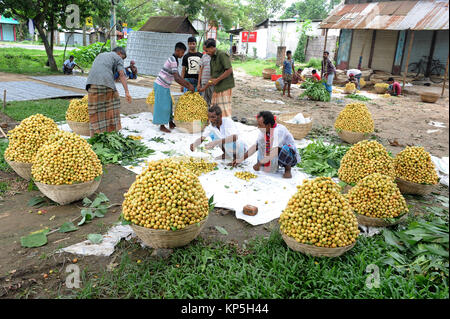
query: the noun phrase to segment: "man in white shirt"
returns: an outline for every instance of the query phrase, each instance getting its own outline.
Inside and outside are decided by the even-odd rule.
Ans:
[[[356,86],[359,91],[360,87],[360,81],[362,74],[361,70],[357,69],[350,69],[349,71],[348,69],[346,73],[349,78],[349,82],[353,82],[352,79],[353,76],[356,80]]]
[[[229,158],[235,160],[244,156],[244,154],[247,150],[247,146],[245,142],[239,139],[239,132],[233,120],[228,117],[222,117],[222,110],[218,105],[214,105],[208,109],[208,117],[210,124],[205,130],[200,138],[190,145],[191,152],[192,151],[205,140],[208,135],[212,141],[205,145],[206,149],[210,149],[220,145],[223,152],[222,159]]]
[[[73,72],[74,67],[78,67],[82,72],[83,74],[84,70],[81,67],[74,62],[74,56],[72,55],[64,62],[63,67],[63,73],[66,74],[72,74]]]
[[[285,126],[277,123],[276,124],[274,115],[268,111],[264,111],[259,113],[257,117],[258,127],[260,131],[256,144],[251,147],[245,154],[244,157],[233,161],[233,166],[234,166],[240,163],[257,152],[257,162],[253,167],[255,171],[259,171],[262,167],[264,171],[274,173],[278,171],[279,166],[286,168],[282,178],[292,178],[291,169],[294,166],[300,161],[300,156],[296,147],[294,139],[292,135]]]

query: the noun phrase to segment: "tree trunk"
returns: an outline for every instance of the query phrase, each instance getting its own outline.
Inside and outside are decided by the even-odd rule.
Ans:
[[[40,21],[35,21],[36,23],[36,27],[40,36],[43,41],[44,46],[45,48],[49,63],[50,69],[53,71],[57,71],[58,69],[54,58],[52,49],[51,48],[48,40],[46,36]]]
[[[286,47],[284,46],[278,46],[277,49],[277,60],[276,64],[279,68],[280,67],[284,64],[283,63],[285,57],[286,51]]]

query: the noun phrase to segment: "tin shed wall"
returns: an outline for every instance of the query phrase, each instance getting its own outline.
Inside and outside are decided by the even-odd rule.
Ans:
[[[433,31],[414,31],[415,34],[410,56],[409,64],[419,62],[422,56],[428,56],[430,52],[431,44],[432,43]],[[407,37],[406,42],[406,46],[405,57],[402,64],[402,72],[404,71],[406,62],[407,50],[409,46],[412,31],[409,31]],[[448,46],[447,51],[448,53]]]
[[[374,51],[372,61],[372,70],[379,70],[387,72],[392,72],[393,65],[396,51],[397,40],[398,36],[398,31],[382,30],[377,30],[376,40],[374,46]]]
[[[365,44],[363,55],[362,64],[362,68],[368,68],[368,64],[370,55],[372,39],[373,31],[371,30],[354,30],[353,35],[351,51],[350,55],[349,68],[357,68],[359,62],[359,58],[364,44]]]

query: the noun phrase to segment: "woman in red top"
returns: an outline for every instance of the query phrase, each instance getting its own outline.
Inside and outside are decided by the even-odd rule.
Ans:
[[[397,82],[396,82],[392,77],[388,79],[389,86],[388,91],[388,93],[394,96],[398,96],[401,95],[401,87],[399,83]]]
[[[312,72],[312,77],[318,82],[322,81],[321,80],[321,76],[316,72],[318,71],[314,70]]]

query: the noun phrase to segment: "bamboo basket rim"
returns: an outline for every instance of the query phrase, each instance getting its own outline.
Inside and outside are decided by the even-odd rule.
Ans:
[[[353,244],[343,247],[329,248],[323,247],[319,247],[314,245],[304,244],[298,242],[293,238],[283,233],[280,228],[280,231],[283,239],[289,248],[295,251],[297,251],[314,256],[319,257],[336,257],[340,256],[346,252],[354,247],[356,243],[356,240]]]
[[[103,176],[103,174],[101,175],[99,175],[100,179],[98,180],[94,179],[90,181],[81,183],[69,184],[64,184],[58,185],[48,184],[36,181],[35,180],[36,185],[38,184],[51,187],[67,187],[82,186],[91,184],[98,181],[99,182],[100,182]]]
[[[336,130],[336,132],[341,140],[351,144],[355,144],[366,139],[370,137],[370,135],[374,133],[369,133],[355,132],[344,130]]]
[[[9,164],[10,163],[21,165],[28,165],[32,166],[34,164],[32,163],[21,162],[15,161],[10,160],[5,157],[4,156],[5,161]]]
[[[85,136],[90,136],[90,122],[78,122],[74,121],[66,120],[67,123],[73,132],[80,135]]]
[[[440,183],[432,184],[420,184],[408,181],[403,179],[399,177],[396,177],[395,181],[402,194],[404,194],[423,195],[421,196],[427,195],[432,192],[432,190]]]
[[[31,169],[33,164],[34,163],[30,163],[22,162],[12,161],[4,157],[7,163],[14,171],[14,172],[22,178],[28,181],[32,179]]]
[[[377,218],[371,217],[354,212],[360,225],[372,227],[384,227],[397,225],[405,220],[409,214],[406,210],[402,215],[396,217],[394,222],[390,222],[383,218]]]

